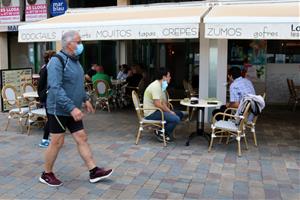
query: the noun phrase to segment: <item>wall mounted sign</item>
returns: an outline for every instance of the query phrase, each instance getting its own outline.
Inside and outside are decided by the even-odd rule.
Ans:
[[[42,20],[47,19],[47,4],[46,0],[26,0],[26,7],[25,16],[25,20],[30,22],[33,21],[38,21]]]
[[[19,0],[4,0],[0,1],[0,22],[2,23],[19,22],[20,20],[20,4]]]
[[[22,94],[22,88],[25,83],[32,83],[32,69],[30,68],[25,68],[23,69],[5,70],[0,70],[1,88],[1,90],[4,85],[10,85],[14,86],[17,90],[18,94]],[[1,98],[2,111],[6,111],[9,109],[8,104],[4,103],[6,104],[3,103],[3,99]],[[24,106],[29,105],[25,102],[23,102],[22,106]]]
[[[83,40],[121,40],[144,39],[172,39],[176,38],[180,39],[187,38],[199,38],[199,24],[171,24],[137,25],[125,25],[119,26],[115,25],[105,26],[98,25],[88,26],[80,25],[79,23],[74,25],[74,27],[66,28],[60,28],[57,24],[56,28],[52,28],[48,26],[50,28],[44,28],[37,24],[40,27],[35,28],[34,25],[27,26],[27,25],[19,27],[19,42],[31,42],[54,41],[60,41],[63,33],[69,30],[77,30],[80,34]],[[46,27],[48,25],[42,24]]]
[[[61,15],[65,13],[67,9],[67,4],[65,0],[51,0],[50,7],[50,13],[52,17]]]
[[[300,23],[293,23],[275,24],[277,23],[269,24],[258,23],[254,24],[213,24],[209,23],[205,25],[205,38],[226,39],[296,39],[300,40]]]

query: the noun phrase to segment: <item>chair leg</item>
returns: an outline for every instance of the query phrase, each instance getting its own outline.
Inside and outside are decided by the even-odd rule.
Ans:
[[[137,145],[139,141],[141,133],[141,132],[143,128],[144,127],[140,126],[136,137],[136,141],[135,144]]]
[[[229,144],[230,134],[226,133],[228,134],[226,141],[226,145],[228,145]]]
[[[255,129],[255,126],[251,128],[251,132],[253,133],[254,143],[254,144],[257,148],[257,141]]]
[[[248,144],[246,136],[246,135],[245,133],[244,138],[246,149],[247,151],[248,149]]]
[[[223,140],[224,133],[222,132],[220,136],[221,136],[219,140],[219,144],[221,144]]]
[[[7,131],[10,121],[11,117],[9,114],[8,118],[7,125],[6,123],[5,131]]]
[[[167,145],[166,141],[165,130],[163,126],[162,130],[163,136],[163,144],[165,148]]]
[[[21,116],[18,121],[20,128],[21,133],[23,134],[22,120]]]
[[[297,111],[296,110],[297,105],[298,101],[296,99],[295,102],[293,106],[293,112]]]
[[[210,144],[208,150],[208,152],[210,152],[213,144],[213,140],[215,136],[215,132],[213,129],[211,136]]]
[[[239,136],[235,139],[237,139],[238,147],[238,156],[241,156],[241,149],[240,140],[240,136]]]
[[[107,100],[106,104],[108,109],[108,112],[111,112],[109,102]]]

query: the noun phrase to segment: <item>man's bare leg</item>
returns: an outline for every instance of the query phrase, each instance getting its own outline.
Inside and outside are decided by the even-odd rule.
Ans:
[[[86,130],[82,130],[72,133],[72,135],[77,144],[77,148],[79,152],[80,155],[84,161],[89,170],[94,169],[96,166],[95,161],[94,161],[90,147],[87,141],[87,135],[85,131]]]
[[[58,134],[51,134],[51,142],[49,146],[46,150],[45,155],[45,172],[48,173],[52,172],[54,163],[60,150],[64,143],[64,133],[60,133]]]

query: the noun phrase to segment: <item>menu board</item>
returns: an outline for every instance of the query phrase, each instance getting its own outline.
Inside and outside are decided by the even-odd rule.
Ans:
[[[21,95],[23,86],[25,83],[32,83],[32,69],[30,68],[26,68],[22,69],[4,70],[0,70],[1,76],[1,91],[4,85],[11,85],[15,87],[17,91],[18,95]],[[9,109],[8,105],[5,103],[3,103],[3,100],[1,95],[1,107],[2,111],[8,111]],[[26,106],[26,103],[22,102],[22,106]]]

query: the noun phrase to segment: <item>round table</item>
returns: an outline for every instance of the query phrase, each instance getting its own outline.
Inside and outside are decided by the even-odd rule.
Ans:
[[[32,91],[34,92],[27,92],[23,93],[23,97],[26,98],[38,98],[39,97],[37,91]]]
[[[186,143],[186,146],[189,146],[190,140],[196,136],[202,136],[208,140],[209,142],[210,138],[208,134],[204,132],[204,126],[205,108],[221,107],[222,103],[221,101],[213,100],[208,100],[200,99],[197,104],[191,104],[190,100],[182,100],[181,99],[180,104],[188,107],[196,108],[197,114],[197,124],[196,131],[189,135],[188,139]],[[201,110],[201,121],[199,124],[199,110]],[[199,129],[199,125],[201,122],[201,126]]]

